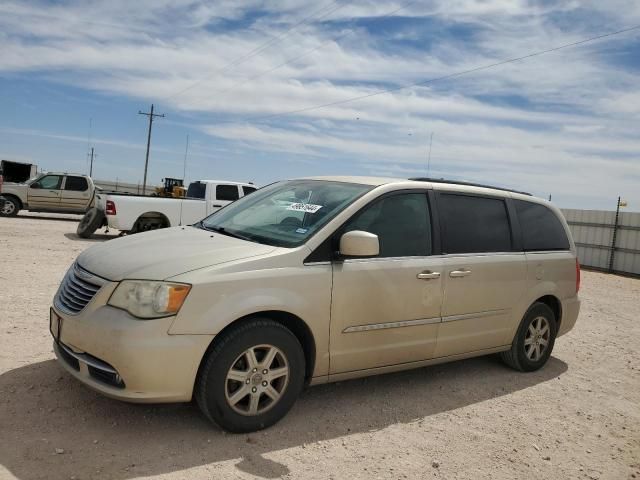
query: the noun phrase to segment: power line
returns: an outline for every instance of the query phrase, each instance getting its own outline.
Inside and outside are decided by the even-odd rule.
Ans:
[[[628,28],[600,35],[542,50],[496,62],[449,74],[402,86],[395,87],[328,103],[296,109],[288,111],[236,120],[223,121],[218,123],[224,123],[249,122],[269,119],[284,116],[297,114],[352,102],[384,94],[398,91],[418,86],[421,86],[486,70],[499,66],[542,55],[564,49],[588,43],[639,29],[640,25],[636,25]]]
[[[337,42],[345,37],[354,33],[354,30],[350,30],[346,32],[330,39],[313,48],[307,50],[301,54],[291,58],[280,64],[270,69],[249,77],[227,89],[215,92],[210,92],[211,95],[215,93],[221,95],[236,89],[249,82],[257,79],[300,59],[305,57],[331,43]],[[413,0],[381,16],[373,17],[377,20],[383,19],[391,16],[415,3],[418,0]]]
[[[181,95],[194,88],[214,75],[222,73],[228,70],[229,68],[238,66],[261,53],[276,43],[287,37],[297,28],[307,23],[323,10],[336,4],[339,0],[333,0],[311,14],[305,17],[279,35],[272,38],[263,44],[258,46],[240,57],[228,63],[220,69],[209,74],[185,88],[165,98],[164,101],[169,100]],[[343,8],[348,5],[345,3],[337,6],[331,10],[316,18],[315,21],[319,21],[338,10]]]

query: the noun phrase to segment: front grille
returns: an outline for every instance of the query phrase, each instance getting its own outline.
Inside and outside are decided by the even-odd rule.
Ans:
[[[55,299],[55,304],[59,309],[68,314],[74,315],[83,310],[85,306],[89,303],[101,287],[104,281],[83,269],[75,263],[69,270],[62,281]]]

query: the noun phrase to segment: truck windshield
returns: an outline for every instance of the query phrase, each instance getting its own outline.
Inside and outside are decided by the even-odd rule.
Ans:
[[[200,227],[249,240],[276,246],[291,247],[299,246],[350,204],[373,187],[367,185],[315,180],[295,180],[276,183],[258,190],[250,195],[246,196],[211,215],[200,223]]]

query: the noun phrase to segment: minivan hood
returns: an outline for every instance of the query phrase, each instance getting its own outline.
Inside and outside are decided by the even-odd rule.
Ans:
[[[138,279],[161,280],[189,271],[255,256],[267,254],[274,251],[276,247],[255,243],[192,227],[173,227],[119,238],[91,247],[79,255],[77,262],[81,267],[94,274],[111,281],[119,281],[125,279]]]

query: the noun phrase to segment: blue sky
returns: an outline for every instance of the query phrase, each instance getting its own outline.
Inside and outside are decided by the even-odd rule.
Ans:
[[[508,186],[553,199],[561,207],[612,209],[619,194],[629,202],[629,210],[640,210],[640,30],[449,80],[292,115],[270,115],[325,104],[414,83],[640,24],[640,3],[634,0],[586,1],[429,0],[413,1],[364,0],[309,2],[298,0],[262,1],[114,0],[107,2],[1,2],[0,13],[0,158],[31,161],[45,169],[86,172],[88,144],[95,147],[94,177],[136,182],[142,179],[147,123],[137,110],[148,110],[150,103],[167,116],[154,122],[149,178],[154,184],[167,175],[181,177],[186,136],[191,137],[186,178],[223,178],[264,184],[281,178],[333,174],[379,175],[402,177],[425,175],[430,133],[434,133],[430,175]]]

